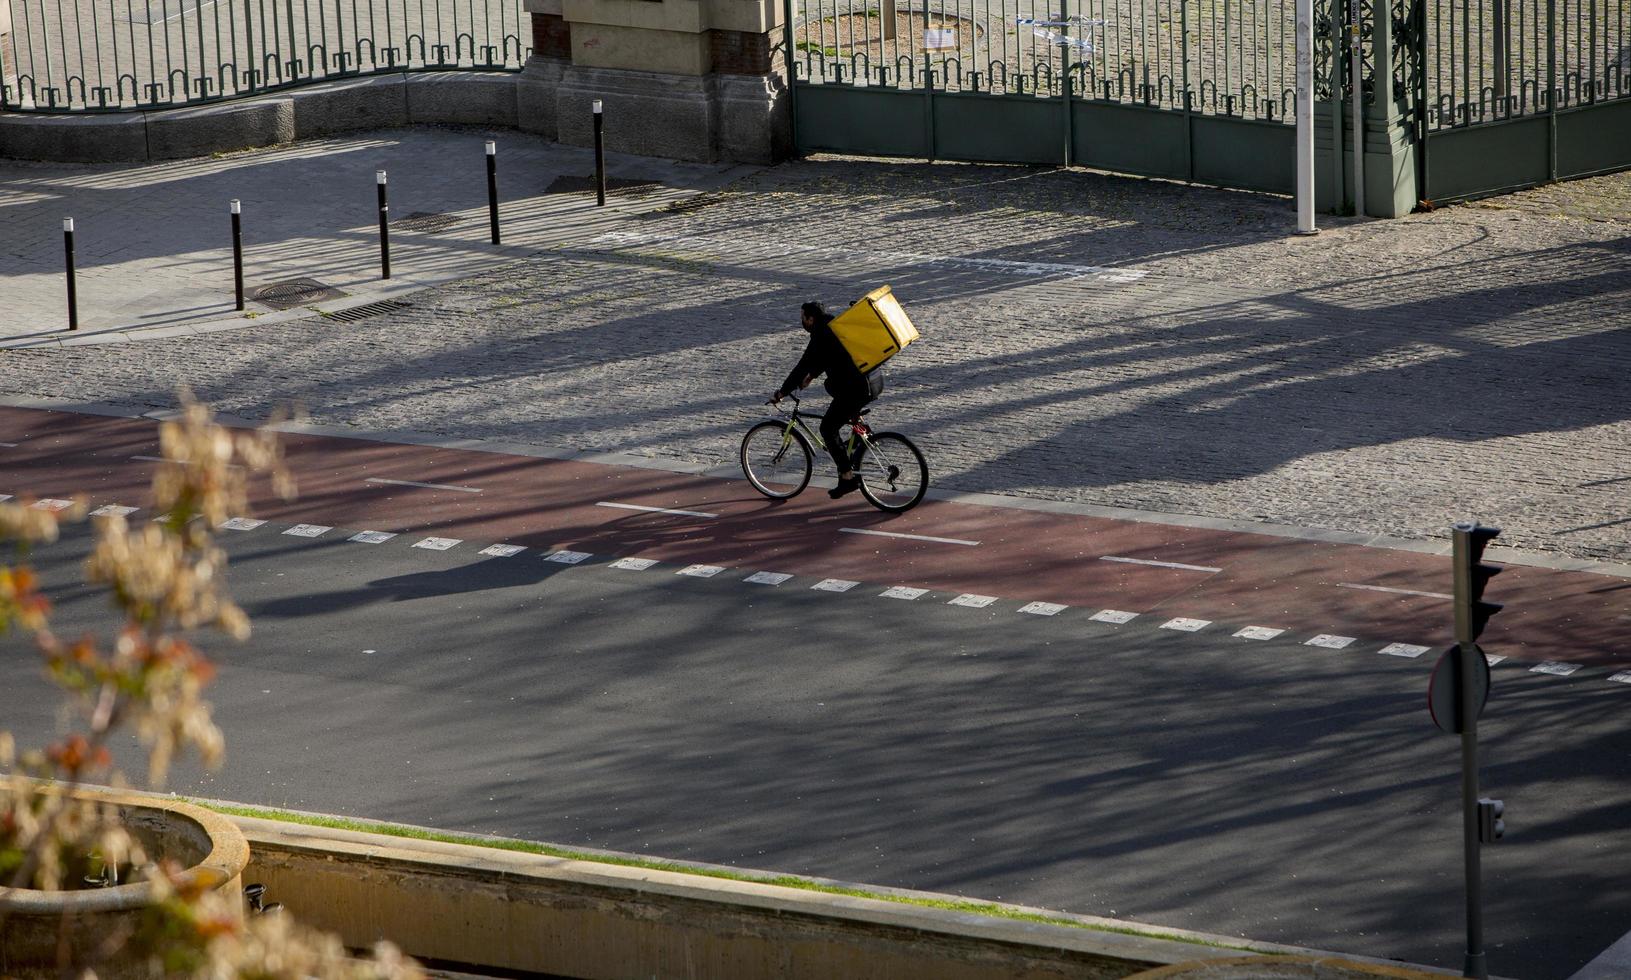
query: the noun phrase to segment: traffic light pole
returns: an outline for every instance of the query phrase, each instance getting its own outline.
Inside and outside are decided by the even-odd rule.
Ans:
[[[1475,643],[1473,566],[1478,562],[1473,550],[1470,525],[1457,524],[1452,529],[1455,636],[1459,648],[1462,768],[1467,945],[1462,976],[1484,980],[1488,977],[1484,948],[1481,882],[1481,844],[1479,836],[1477,719],[1482,709],[1476,686],[1471,681],[1482,653]]]

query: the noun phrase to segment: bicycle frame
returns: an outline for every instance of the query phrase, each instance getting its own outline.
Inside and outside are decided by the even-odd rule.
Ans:
[[[790,432],[796,426],[817,449],[829,451],[817,428],[811,426],[807,420],[808,416],[800,412],[800,401],[796,396],[788,395],[794,400],[794,406],[789,416],[784,434],[784,448],[791,440]],[[852,429],[844,448],[852,457],[858,440],[863,443],[870,449],[872,445],[869,438],[870,429],[858,419],[847,424]]]

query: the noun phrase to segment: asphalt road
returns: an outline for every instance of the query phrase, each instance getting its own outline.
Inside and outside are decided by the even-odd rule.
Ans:
[[[440,552],[412,546],[419,534],[370,545],[347,541],[344,527],[307,540],[276,523],[222,536],[233,557],[232,589],[257,625],[247,645],[211,644],[223,669],[211,696],[228,739],[229,765],[212,776],[182,766],[170,788],[192,794],[1008,901],[1457,968],[1462,949],[1458,741],[1431,728],[1423,700],[1431,661],[1308,647],[1300,635],[1253,642],[1216,631],[1180,633],[1147,616],[1121,626],[1093,621],[1083,610],[1028,616],[1006,598],[981,609],[948,604],[953,592],[886,599],[888,581],[864,582],[841,594],[812,588],[822,576],[802,573],[772,586],[743,581],[760,567],[737,564],[709,578],[680,575],[678,561],[639,570],[614,567],[615,553],[564,565],[533,549],[509,558],[479,556],[480,540]],[[1631,811],[1631,739],[1622,722],[1627,685],[1543,675],[1501,663],[1483,731],[1485,793],[1508,801],[1508,838],[1485,853],[1491,968],[1502,975],[1563,979],[1626,931],[1631,882],[1622,815]],[[110,626],[105,600],[75,585],[89,536],[81,527],[34,555],[58,601],[59,632]],[[49,690],[25,665],[32,654],[9,638],[2,726],[37,744],[58,725]]]

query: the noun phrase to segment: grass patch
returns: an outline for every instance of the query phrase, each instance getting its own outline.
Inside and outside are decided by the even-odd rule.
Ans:
[[[764,876],[645,858],[624,858],[576,851],[535,842],[457,834],[373,821],[295,813],[286,811],[189,799],[192,803],[225,815],[265,819],[295,824],[527,853],[557,858],[792,888],[806,891],[891,902],[904,905],[975,914],[996,918],[1070,927],[1090,931],[1122,934],[1246,952],[1260,952],[1245,946],[1152,931],[1087,923],[1062,917],[1027,912],[991,903],[949,899],[935,899],[878,893],[863,889],[830,885],[791,875]]]

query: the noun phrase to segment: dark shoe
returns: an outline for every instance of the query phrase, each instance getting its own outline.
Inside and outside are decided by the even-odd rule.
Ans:
[[[834,499],[840,498],[860,488],[861,481],[859,477],[853,477],[848,479],[840,478],[838,485],[828,491],[830,497]]]

